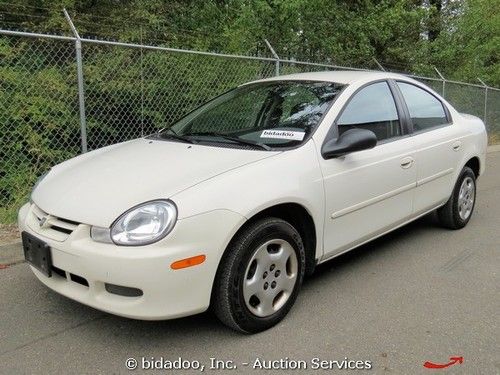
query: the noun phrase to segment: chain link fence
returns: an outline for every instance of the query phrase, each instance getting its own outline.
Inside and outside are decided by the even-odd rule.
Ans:
[[[255,59],[247,59],[220,57],[216,55],[203,55],[199,54],[126,47],[119,45],[93,43],[85,46],[83,52],[85,87],[85,99],[89,150],[149,134],[173,122],[208,99],[244,82],[274,75],[274,62]]]
[[[274,52],[272,58],[218,54],[79,38],[78,34],[73,37],[66,37],[0,30],[0,223],[13,222],[18,208],[27,198],[37,178],[51,166],[85,151],[140,137],[172,123],[208,99],[242,83],[279,74],[344,69],[356,69],[330,65],[279,59]],[[500,90],[483,86],[414,76],[445,96],[459,111],[473,114],[484,119],[492,141],[500,142]],[[83,74],[83,85],[79,84],[77,72],[80,67]],[[76,56],[79,43],[82,47],[81,59]]]

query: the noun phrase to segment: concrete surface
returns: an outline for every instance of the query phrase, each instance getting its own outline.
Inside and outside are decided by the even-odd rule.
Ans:
[[[19,263],[24,261],[24,255],[22,247],[20,241],[11,243],[0,246],[0,265],[9,265]]]
[[[211,356],[221,360],[233,360],[239,369],[222,373],[261,373],[250,368],[255,359],[275,360],[286,359],[311,361],[315,356],[325,360],[360,360],[373,362],[372,373],[404,374],[427,373],[500,374],[500,332],[499,328],[500,294],[500,153],[488,154],[488,170],[480,179],[476,210],[468,226],[459,232],[441,229],[430,215],[322,266],[305,283],[296,304],[286,319],[275,328],[257,335],[246,336],[235,333],[224,327],[209,313],[183,319],[161,322],[142,322],[115,317],[84,306],[56,294],[40,284],[24,263],[0,269],[0,374],[37,373],[128,373],[124,363],[129,356],[139,360],[143,356],[166,360],[184,359],[197,360],[209,367]],[[465,360],[444,370],[428,370],[423,367],[423,362],[447,363],[453,356],[462,356]],[[341,373],[346,370],[312,371],[309,361],[307,373]],[[282,370],[261,372],[288,374],[302,371]],[[168,371],[147,371],[151,373],[168,373]],[[175,373],[198,373],[191,371],[178,371]],[[207,368],[205,372],[219,373]]]

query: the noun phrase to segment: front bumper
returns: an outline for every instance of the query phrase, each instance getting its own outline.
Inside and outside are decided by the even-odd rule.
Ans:
[[[19,211],[18,224],[21,231],[26,231],[46,242],[51,248],[53,266],[63,271],[62,275],[55,273],[49,278],[31,266],[33,271],[40,281],[53,290],[67,297],[100,310],[126,317],[145,320],[162,320],[195,314],[206,310],[209,306],[212,286],[220,259],[231,238],[245,220],[243,216],[227,210],[216,210],[179,220],[173,230],[165,239],[147,246],[127,247],[95,242],[90,237],[90,225],[81,224],[63,241],[47,237],[39,233],[37,223],[32,214],[33,205],[26,204]],[[206,255],[206,261],[199,265],[178,270],[171,269],[170,265],[175,261],[202,254]],[[144,293],[140,296],[123,296],[107,292],[105,283],[139,289]],[[78,279],[69,275],[75,275],[87,281],[88,287]]]

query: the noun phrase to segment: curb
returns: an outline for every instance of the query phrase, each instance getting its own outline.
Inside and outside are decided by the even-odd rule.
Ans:
[[[500,152],[500,145],[490,145],[492,146],[488,146],[487,151],[487,153]]]

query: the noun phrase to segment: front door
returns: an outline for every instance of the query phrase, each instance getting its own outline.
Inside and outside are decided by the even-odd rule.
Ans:
[[[412,212],[412,204],[416,181],[416,171],[411,137],[403,134],[401,123],[401,111],[397,109],[391,89],[386,81],[380,81],[364,87],[356,92],[342,111],[334,126],[338,126],[338,135],[351,128],[362,128],[371,130],[376,134],[378,142],[375,148],[348,154],[342,157],[326,160],[320,157],[320,163],[323,174],[326,197],[325,210],[324,253],[325,259],[347,250],[409,219]]]

